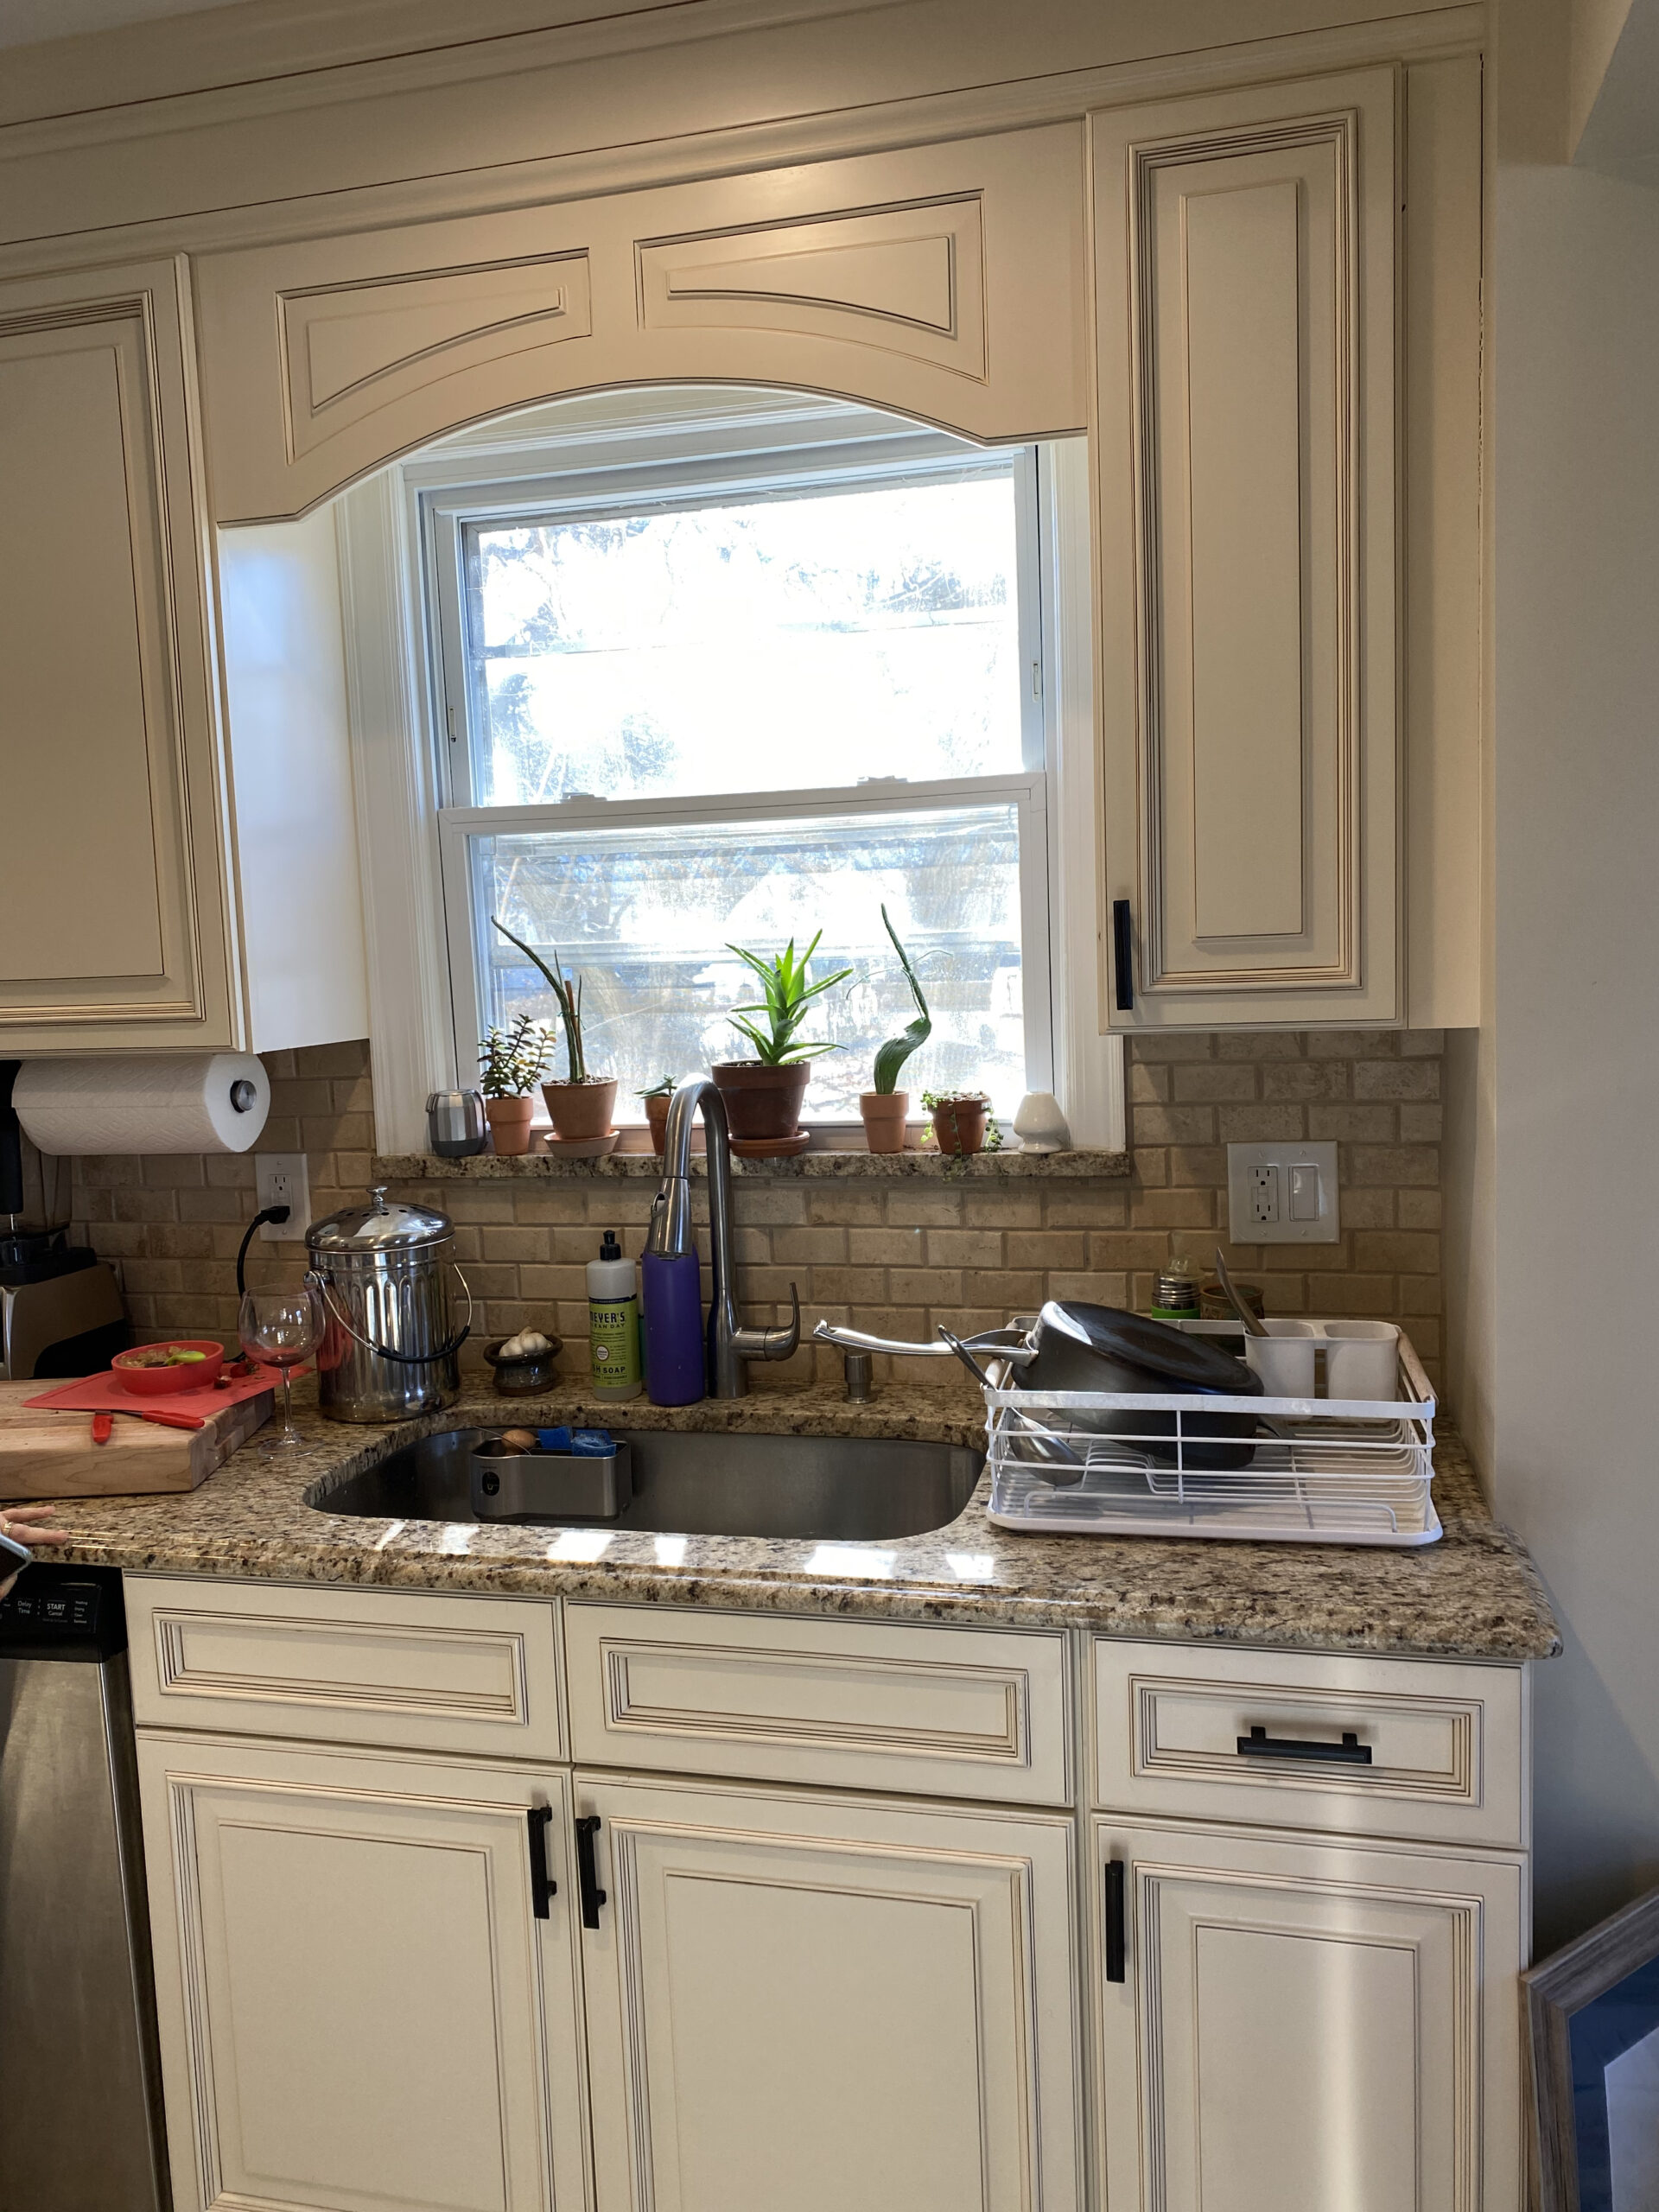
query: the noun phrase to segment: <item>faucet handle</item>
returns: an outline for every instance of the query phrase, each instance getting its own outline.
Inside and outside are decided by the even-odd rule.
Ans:
[[[798,1287],[792,1281],[791,1285],[791,1319],[788,1325],[773,1326],[764,1331],[760,1357],[768,1361],[779,1361],[791,1357],[800,1346],[800,1312]]]

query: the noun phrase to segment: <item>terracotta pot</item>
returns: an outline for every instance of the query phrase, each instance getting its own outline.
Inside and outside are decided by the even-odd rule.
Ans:
[[[774,1066],[754,1061],[721,1064],[714,1067],[711,1074],[725,1103],[734,1141],[775,1140],[794,1135],[798,1130],[800,1110],[810,1075],[810,1065],[804,1061]]]
[[[609,1134],[617,1089],[615,1077],[576,1084],[545,1084],[541,1087],[556,1136],[569,1139],[593,1139]]]
[[[959,1100],[944,1103],[932,1111],[931,1120],[936,1139],[941,1153],[948,1155],[966,1155],[978,1153],[983,1148],[988,1129],[988,1107],[982,1100]]]
[[[485,1108],[495,1153],[504,1156],[525,1154],[530,1149],[531,1121],[534,1109],[533,1098],[525,1096],[485,1099]]]
[[[652,1150],[659,1155],[664,1151],[667,1118],[672,1095],[648,1096],[644,1101],[650,1135]]]
[[[860,1094],[860,1109],[864,1123],[868,1149],[872,1154],[897,1154],[906,1149],[906,1123],[910,1094],[898,1090],[887,1094],[868,1090]]]

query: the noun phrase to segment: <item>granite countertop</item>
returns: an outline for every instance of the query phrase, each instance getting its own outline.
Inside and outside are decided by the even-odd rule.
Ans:
[[[1437,1440],[1435,1501],[1446,1533],[1436,1545],[1408,1550],[1148,1539],[1021,1536],[995,1527],[986,1516],[987,1476],[955,1522],[924,1535],[861,1545],[821,1546],[814,1539],[669,1538],[587,1522],[572,1529],[359,1518],[311,1508],[307,1488],[341,1481],[423,1432],[562,1420],[632,1427],[914,1438],[984,1448],[982,1414],[970,1393],[891,1389],[866,1407],[850,1405],[837,1387],[815,1386],[676,1409],[600,1403],[569,1388],[531,1402],[467,1395],[443,1414],[390,1429],[336,1425],[296,1402],[304,1444],[285,1459],[267,1458],[256,1438],[191,1494],[66,1503],[59,1516],[75,1539],[58,1557],[130,1570],[456,1591],[538,1594],[908,1620],[1085,1628],[1126,1636],[1353,1652],[1517,1660],[1559,1651],[1560,1636],[1537,1573],[1519,1542],[1490,1517],[1461,1443],[1443,1427]]]

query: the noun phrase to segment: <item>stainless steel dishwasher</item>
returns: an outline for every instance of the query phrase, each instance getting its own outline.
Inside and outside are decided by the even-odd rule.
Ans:
[[[39,1562],[28,1567],[0,1607],[0,2212],[168,2212],[122,1590],[118,1573]]]

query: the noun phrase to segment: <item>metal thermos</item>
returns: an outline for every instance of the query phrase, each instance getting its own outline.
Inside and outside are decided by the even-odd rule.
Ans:
[[[429,1096],[426,1105],[429,1149],[436,1156],[448,1159],[477,1155],[484,1151],[486,1140],[486,1120],[481,1095],[475,1090],[435,1091]]]
[[[320,1409],[329,1418],[351,1422],[385,1423],[439,1409],[460,1394],[458,1350],[469,1332],[472,1300],[467,1290],[468,1325],[454,1327],[449,1284],[452,1271],[467,1288],[454,1260],[454,1229],[447,1217],[431,1209],[388,1201],[384,1185],[372,1190],[368,1206],[342,1211],[310,1226],[305,1236],[312,1262],[310,1277],[322,1298],[328,1327],[318,1359]]]

